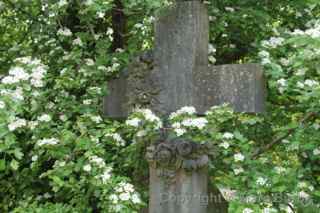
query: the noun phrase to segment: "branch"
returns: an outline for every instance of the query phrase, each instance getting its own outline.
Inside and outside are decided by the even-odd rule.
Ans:
[[[261,148],[255,151],[255,152],[252,157],[254,159],[256,159],[258,156],[267,151],[277,144],[279,143],[284,139],[290,136],[296,130],[306,122],[313,117],[317,115],[317,113],[315,112],[310,112],[300,121],[300,125],[299,125],[296,127],[290,128],[286,134],[282,136],[275,138],[272,142]]]

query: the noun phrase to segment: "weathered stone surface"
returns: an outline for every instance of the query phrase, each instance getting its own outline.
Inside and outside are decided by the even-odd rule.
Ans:
[[[207,213],[208,199],[208,177],[207,173],[208,161],[208,153],[210,150],[209,144],[201,144],[190,141],[179,139],[174,139],[167,141],[161,141],[160,143],[156,143],[148,148],[147,156],[146,156],[150,164],[150,190],[149,213]]]
[[[110,95],[105,98],[105,112],[107,116],[114,117],[124,117],[128,115],[128,112],[136,106],[146,107],[151,109],[159,114],[165,115],[184,106],[190,105],[195,106],[199,113],[202,114],[212,106],[228,103],[238,112],[247,112],[260,113],[265,111],[266,87],[262,67],[256,64],[223,65],[219,66],[203,67],[198,67],[197,72],[193,73],[192,78],[189,82],[176,82],[177,86],[172,89],[171,96],[165,97],[158,97],[162,94],[160,84],[166,80],[165,75],[161,81],[158,76],[156,81],[154,77],[155,72],[144,72],[145,74],[139,77],[140,80],[133,80],[132,73],[139,73],[133,69],[139,68],[141,73],[143,69],[136,64],[133,64],[133,68],[129,72],[130,79],[123,74],[119,79],[112,80],[109,84]],[[186,99],[180,101],[175,98],[180,95]],[[179,90],[180,86],[186,90],[177,92]],[[167,102],[171,103],[170,110],[168,107]]]
[[[195,74],[195,81],[193,87],[194,89],[195,105],[200,113],[204,112],[214,105],[220,105],[224,103],[228,103],[233,107],[235,111],[242,112],[252,112],[257,113],[264,112],[265,110],[266,86],[262,67],[257,64],[240,64],[236,65],[231,65],[211,66],[209,69],[201,68]]]
[[[199,114],[202,114],[212,106],[228,103],[237,111],[244,112],[263,112],[265,109],[265,85],[262,68],[255,64],[208,66],[207,56],[208,52],[208,16],[206,6],[199,1],[184,1],[178,3],[171,11],[165,12],[163,16],[156,21],[155,28],[155,49],[152,55],[150,51],[133,59],[128,68],[128,72],[122,73],[119,78],[113,80],[108,83],[109,93],[104,102],[104,111],[106,116],[113,118],[125,118],[131,110],[137,107],[149,108],[160,115],[166,115],[184,106],[192,105],[197,108]]]
[[[147,107],[159,114],[166,115],[174,111],[183,106],[194,104],[193,86],[192,82],[198,66],[207,67],[208,63],[208,16],[206,6],[199,1],[184,1],[178,3],[171,10],[166,12],[156,21],[155,28],[155,48],[154,52],[153,63],[151,64],[140,58],[135,59],[128,69],[128,76],[121,75],[120,79],[109,82],[109,94],[105,99],[104,109],[105,115],[115,118],[118,117],[126,117],[128,113],[136,106]]]
[[[206,6],[199,1],[186,1],[177,3],[176,7],[157,20],[155,27],[155,50],[154,54],[155,68],[153,71],[152,76],[157,84],[156,86],[160,91],[158,98],[160,103],[154,106],[155,111],[164,114],[174,111],[182,106],[194,105],[193,86],[192,84],[194,75],[197,71],[197,67],[202,66],[207,66],[208,62],[208,41],[209,37],[208,26],[209,21]]]
[[[126,92],[127,94],[127,75],[126,77],[124,73],[121,73],[119,77],[111,80],[107,83],[108,90],[108,94],[104,97],[103,104],[103,110],[105,115],[110,117],[113,118],[125,118],[127,114],[127,110],[126,103],[128,102],[127,99]]]

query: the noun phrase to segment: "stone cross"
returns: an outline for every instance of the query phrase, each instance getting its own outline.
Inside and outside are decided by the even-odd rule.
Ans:
[[[209,27],[209,20],[206,6],[200,0],[191,0],[187,1],[177,1],[174,7],[160,15],[157,19],[155,25],[155,51],[145,53],[133,59],[126,71],[122,72],[119,77],[108,82],[109,93],[104,100],[104,109],[105,115],[111,118],[125,118],[135,107],[149,108],[161,116],[166,116],[184,106],[194,106],[200,115],[212,106],[228,103],[237,111],[258,113],[265,111],[265,85],[262,68],[256,64],[209,66],[208,61]],[[163,141],[156,142],[148,148],[147,157],[150,167],[150,190],[149,213],[207,213],[215,212],[220,213],[227,212],[227,206],[221,205],[216,199],[210,202],[209,192],[212,192],[212,187],[208,187],[208,176],[207,167],[209,159],[210,149],[207,144],[197,144],[193,142],[180,139],[169,140],[164,137]]]

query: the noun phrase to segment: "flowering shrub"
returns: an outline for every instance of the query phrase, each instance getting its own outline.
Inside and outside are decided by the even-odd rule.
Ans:
[[[97,209],[108,212],[135,212],[143,203],[139,194],[126,178],[113,172],[113,162],[108,160],[106,150],[117,149],[125,144],[124,140],[105,123],[102,118],[91,110],[87,102],[97,102],[103,93],[99,87],[92,87],[88,85],[84,88],[88,93],[83,97],[84,101],[78,100],[66,90],[55,92],[55,88],[70,87],[62,83],[60,78],[51,78],[54,73],[50,73],[47,66],[43,65],[40,60],[29,57],[15,59],[16,63],[9,71],[8,75],[2,78],[0,86],[0,113],[1,117],[0,134],[0,152],[2,157],[0,161],[1,179],[1,188],[8,193],[1,195],[2,203],[0,207],[4,212],[17,206],[14,212],[32,212],[44,209],[52,211],[76,212],[91,211]],[[66,106],[68,102],[73,104],[73,110],[68,112]]]
[[[19,1],[0,1],[0,44],[0,189],[0,212],[137,212],[147,199],[146,191],[147,165],[144,159],[145,147],[158,138],[163,128],[167,128],[171,137],[188,138],[200,143],[205,142],[214,144],[210,169],[211,182],[216,183],[230,202],[229,211],[233,213],[267,212],[289,212],[290,208],[298,212],[319,212],[319,159],[320,155],[319,84],[319,25],[319,0],[252,1],[248,0],[203,1],[209,8],[210,30],[209,60],[211,64],[238,63],[257,61],[264,66],[268,84],[268,112],[259,116],[234,112],[227,106],[214,107],[200,118],[192,106],[187,106],[170,115],[167,120],[163,120],[147,109],[139,109],[133,112],[125,122],[110,121],[101,117],[101,101],[105,93],[105,82],[125,67],[131,56],[140,51],[151,49],[153,44],[153,34],[154,12],[160,8],[175,5],[172,0],[145,1],[139,0],[125,1],[91,0],[75,1],[71,0]],[[126,20],[125,29],[115,16],[122,12]]]
[[[282,212],[289,208],[288,204],[294,209],[301,205],[305,208],[315,205],[318,201],[317,182],[310,181],[308,178],[312,175],[309,170],[303,171],[299,171],[302,163],[295,155],[287,156],[283,156],[281,152],[281,147],[273,150],[271,155],[262,153],[257,156],[257,150],[261,150],[261,145],[265,140],[270,144],[268,132],[264,133],[268,120],[267,116],[248,115],[234,112],[226,105],[220,107],[216,106],[206,112],[206,117],[197,117],[195,107],[184,107],[175,112],[170,115],[168,126],[165,127],[168,131],[169,136],[174,137],[188,138],[199,143],[207,142],[215,145],[216,149],[210,154],[214,156],[209,167],[213,182],[217,183],[224,195],[231,203],[231,212]],[[142,126],[149,122],[147,118],[138,113],[133,113],[126,122],[127,124],[134,124],[133,135],[138,135],[143,138],[154,138],[155,134],[160,134],[159,128],[154,128],[150,131],[150,126]],[[144,128],[148,129],[145,134],[139,135]],[[138,112],[146,112],[150,113],[150,110],[138,110]],[[298,171],[301,175],[296,175]]]

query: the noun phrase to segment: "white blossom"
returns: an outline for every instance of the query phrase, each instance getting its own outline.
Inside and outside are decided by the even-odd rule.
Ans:
[[[227,133],[224,133],[222,137],[225,139],[233,139],[234,137],[235,136],[231,133],[229,132],[225,132]]]
[[[116,133],[109,133],[104,136],[109,137],[110,137],[117,142],[118,142],[119,145],[123,146],[125,145],[125,141],[124,140],[121,136],[120,134]]]
[[[30,64],[32,60],[33,59],[29,56],[25,57],[20,57],[15,59],[15,62],[19,62],[25,64]]]
[[[137,118],[134,118],[126,121],[126,125],[136,127],[138,127],[140,122],[141,122],[141,119]]]
[[[268,58],[263,58],[261,62],[262,65],[266,65],[271,64],[271,60]]]
[[[59,115],[59,119],[62,121],[66,121],[68,119],[66,115],[62,114],[63,115]]]
[[[216,62],[216,58],[213,56],[209,56],[208,59],[210,63],[214,64]]]
[[[27,124],[26,120],[24,119],[17,118],[17,119],[12,122],[8,125],[8,129],[11,131],[13,131],[17,129],[18,128],[20,128],[26,126]]]
[[[112,202],[113,203],[115,204],[118,203],[119,199],[117,195],[115,194],[113,194],[109,196],[109,198]]]
[[[39,121],[43,122],[47,122],[51,121],[51,119],[50,115],[46,114],[44,114],[40,116],[36,119]]]
[[[187,127],[194,127],[200,129],[200,130],[204,128],[208,122],[205,118],[189,118],[184,120],[180,123],[184,126]]]
[[[236,10],[234,8],[230,7],[225,7],[225,10],[229,12],[234,12]]]
[[[101,116],[93,116],[89,117],[92,118],[90,119],[96,123],[101,123],[102,121],[102,120]]]
[[[119,196],[120,200],[124,201],[128,201],[130,198],[131,197],[129,193],[125,192],[123,194],[122,192]]]
[[[162,127],[162,123],[160,118],[155,115],[150,109],[137,109],[134,111],[141,113],[142,113],[142,114],[146,120],[152,122],[156,123],[156,129],[160,128]]]
[[[290,62],[291,61],[285,58],[281,58],[280,61],[280,63],[284,66],[289,66]]]
[[[97,12],[97,17],[100,18],[104,18],[105,14],[104,12]]]
[[[266,41],[262,41],[262,45],[266,47],[276,48],[277,47],[281,45],[283,45],[281,44],[285,41],[284,38],[278,37],[271,37],[270,39]]]
[[[286,168],[278,166],[274,168],[276,169],[275,170],[277,174],[281,174],[285,172],[286,170]]]
[[[314,186],[310,185],[312,186],[309,186],[308,188],[310,191],[314,191],[315,187],[314,189]]]
[[[92,104],[92,100],[90,99],[85,99],[87,100],[83,100],[83,104],[86,105],[88,105]]]
[[[318,82],[314,80],[306,79],[308,80],[305,80],[304,84],[307,86],[311,87],[318,86],[319,86],[319,82]]]
[[[303,181],[301,182],[299,182],[298,185],[299,188],[305,188],[309,185],[305,182]]]
[[[35,156],[32,156],[31,160],[34,162],[38,160],[38,155],[33,155]]]
[[[83,44],[80,38],[78,37],[75,39],[74,39],[72,44],[74,45],[83,46]]]
[[[314,156],[320,155],[320,149],[318,148],[317,148],[313,150],[313,155],[316,155]]]
[[[316,123],[312,125],[315,130],[319,130],[320,128],[320,124]]]
[[[276,82],[280,85],[279,86],[285,87],[287,84],[287,80],[282,78],[283,79],[280,79]]]
[[[300,191],[298,194],[299,197],[303,199],[307,199],[310,198],[310,195],[307,193],[303,191]]]
[[[0,109],[4,109],[6,105],[5,104],[3,101],[0,101]]]
[[[230,145],[228,142],[224,142],[220,144],[219,145],[219,146],[224,148],[227,149],[231,146]]]
[[[272,208],[264,208],[262,212],[263,213],[275,213],[278,211],[276,209]]]
[[[257,184],[262,186],[266,184],[267,183],[267,179],[262,177],[259,177],[256,182]]]
[[[58,164],[59,167],[64,167],[66,164],[66,162],[64,161],[60,162]]]
[[[108,179],[109,181],[111,177],[111,173],[112,169],[113,168],[109,167],[105,169],[103,173],[100,177],[102,181],[103,184],[107,183]]]
[[[147,135],[147,131],[145,130],[141,130],[137,132],[136,136],[139,137],[143,137]]]
[[[261,51],[258,53],[259,57],[264,58],[269,58],[270,57],[270,53],[264,50],[262,51]]]
[[[85,58],[86,65],[89,66],[93,66],[95,63],[92,59],[88,58],[86,60]]]
[[[90,163],[97,165],[100,169],[101,168],[105,167],[105,163],[103,158],[97,157],[99,156],[93,155],[95,156],[90,156],[89,159]]]
[[[171,113],[169,117],[171,119],[173,119],[180,115],[185,114],[192,115],[196,113],[196,109],[192,106],[185,106],[175,112]]]
[[[90,164],[86,164],[83,168],[84,171],[89,172],[90,172],[92,168]]]
[[[38,126],[39,122],[37,121],[29,121],[28,123],[28,127],[32,130],[33,130]]]
[[[55,138],[44,138],[46,139],[39,140],[38,139],[37,144],[38,146],[49,145],[57,145],[59,142],[59,140]]]
[[[68,4],[66,0],[61,0],[58,2],[58,6],[61,7],[62,7]]]
[[[2,85],[3,84],[12,84],[20,82],[18,81],[20,80],[12,76],[7,76],[5,77],[1,80]]]
[[[304,83],[303,83],[299,81],[298,83],[297,81],[297,87],[303,89],[305,87]]]
[[[208,47],[208,52],[209,54],[213,54],[216,53],[216,48],[211,44],[209,44]]]
[[[131,199],[134,204],[138,204],[141,203],[141,199],[140,199],[138,194],[136,193],[134,193],[131,198]]]
[[[254,213],[254,211],[253,210],[249,208],[245,208],[242,212],[243,213]]]
[[[234,155],[234,160],[237,162],[242,161],[246,158],[245,157],[243,154],[239,153],[238,153]]]
[[[92,5],[93,4],[93,0],[86,0],[84,4],[88,6]]]
[[[233,170],[235,174],[236,175],[237,175],[244,172],[244,169],[242,167],[238,167],[240,168],[237,168]]]
[[[113,34],[114,32],[112,28],[108,28],[106,33],[110,40],[111,41],[113,41]]]
[[[18,81],[23,80],[24,80],[24,81],[29,79],[30,75],[21,67],[15,67],[9,70],[9,75],[10,75],[17,79]]]
[[[180,128],[175,128],[174,131],[178,137],[179,137],[183,135],[187,132],[186,129]]]
[[[306,69],[298,69],[295,73],[295,75],[300,76],[304,76],[306,72]]]
[[[124,183],[126,184],[119,184],[122,185],[125,191],[128,192],[134,192],[134,186],[133,185],[129,183]]]
[[[59,35],[66,36],[67,37],[72,36],[72,32],[70,31],[71,30],[65,27],[60,29],[59,29],[57,33]]]
[[[112,64],[113,65],[106,68],[108,73],[109,71],[111,73],[117,71],[120,66],[120,64],[116,62]]]

